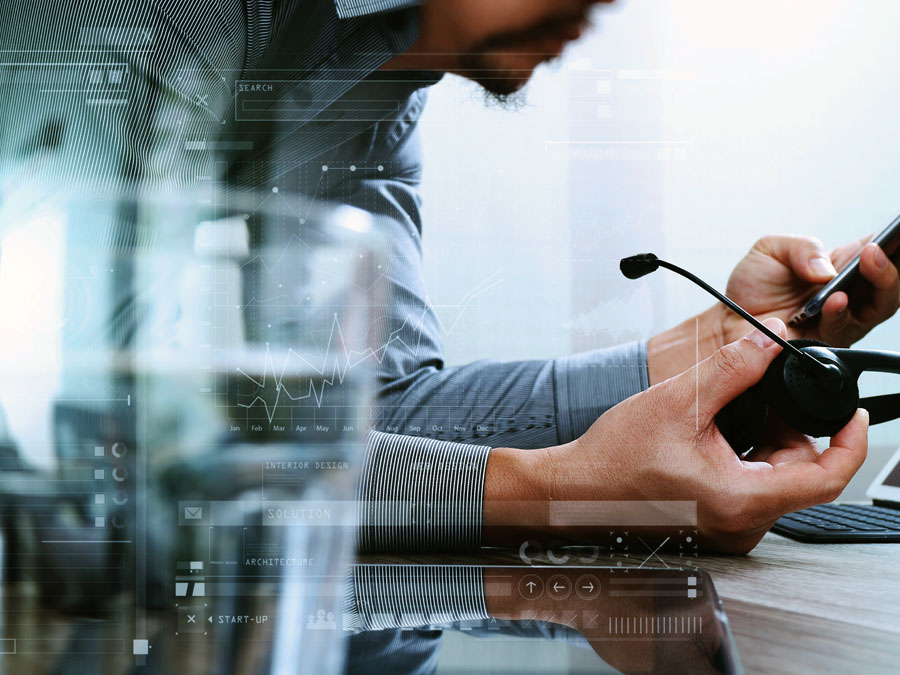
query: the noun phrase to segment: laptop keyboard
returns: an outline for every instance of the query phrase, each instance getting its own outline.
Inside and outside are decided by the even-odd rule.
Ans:
[[[783,534],[794,535],[798,534],[811,535],[818,533],[840,537],[844,534],[900,535],[900,510],[871,505],[843,504],[824,504],[788,514],[779,520],[774,530]]]

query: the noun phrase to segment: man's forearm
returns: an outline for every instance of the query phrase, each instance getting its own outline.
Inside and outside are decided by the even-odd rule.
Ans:
[[[641,451],[634,453],[623,447],[621,440],[627,435],[613,430],[605,442],[606,434],[592,431],[594,437],[540,450],[497,448],[490,451],[485,469],[484,493],[482,517],[482,540],[484,545],[517,548],[524,542],[562,542],[598,544],[611,528],[639,528],[647,534],[667,533],[673,528],[697,527],[697,503],[694,498],[667,492],[667,475],[654,468],[652,460],[643,460]],[[652,413],[647,414],[652,426]]]
[[[482,540],[485,546],[518,546],[524,539],[546,535],[549,525],[549,497],[545,475],[554,469],[550,449],[525,451],[507,448],[494,448],[489,453],[485,476]]]
[[[715,306],[649,339],[647,345],[648,378],[651,386],[681,373],[707,357],[725,344],[724,328],[729,310],[720,304]]]

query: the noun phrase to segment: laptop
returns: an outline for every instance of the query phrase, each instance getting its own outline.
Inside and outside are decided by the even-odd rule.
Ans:
[[[898,449],[868,488],[866,495],[872,499],[872,504],[831,503],[817,506],[785,515],[773,526],[772,531],[796,540],[813,543],[900,543],[900,449]]]

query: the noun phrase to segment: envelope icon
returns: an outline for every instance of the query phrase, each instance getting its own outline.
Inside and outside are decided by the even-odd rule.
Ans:
[[[184,520],[198,520],[203,518],[203,508],[200,506],[185,506],[184,509]]]

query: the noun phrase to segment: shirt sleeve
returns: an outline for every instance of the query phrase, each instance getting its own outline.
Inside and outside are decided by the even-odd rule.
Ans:
[[[460,366],[437,366],[426,364],[409,374],[391,381],[379,391],[379,417],[376,428],[417,436],[421,435],[461,443],[477,443],[493,447],[532,449],[567,443],[581,436],[598,417],[620,402],[649,387],[645,342],[635,342],[554,359],[510,362],[482,361]]]
[[[373,431],[368,436],[359,492],[359,547],[361,551],[384,550],[394,551],[471,549],[481,546],[484,479],[489,447],[384,433]]]
[[[649,379],[647,367],[646,342],[640,341],[606,349],[593,351],[556,359],[554,369],[554,395],[557,414],[558,434],[561,439],[574,439],[584,434],[597,418],[610,408],[649,387]]]
[[[421,566],[365,565],[354,568],[344,594],[344,629],[353,632],[397,628],[407,628],[489,618],[486,606],[482,568],[477,566]]]

